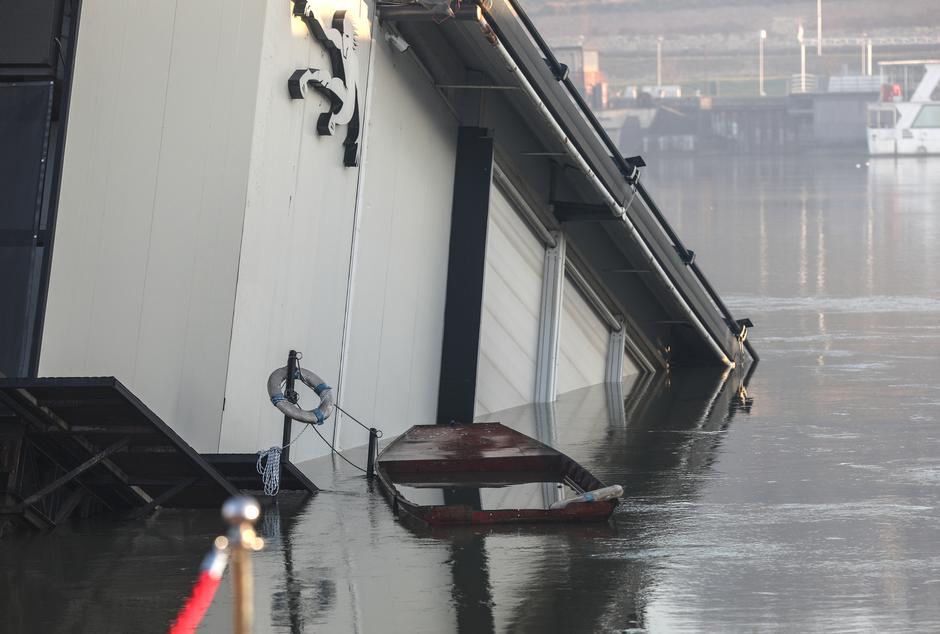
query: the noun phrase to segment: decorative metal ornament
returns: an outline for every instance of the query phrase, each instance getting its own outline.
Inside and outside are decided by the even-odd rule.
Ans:
[[[296,70],[287,82],[291,99],[304,99],[311,88],[328,99],[329,109],[318,116],[317,131],[319,135],[333,135],[337,125],[347,125],[347,131],[344,143],[344,165],[350,167],[358,165],[359,141],[361,132],[358,96],[358,80],[357,37],[355,26],[344,9],[334,12],[330,26],[325,25],[314,10],[314,0],[294,0],[293,14],[302,18],[312,36],[325,48],[330,58],[331,70],[304,68]]]

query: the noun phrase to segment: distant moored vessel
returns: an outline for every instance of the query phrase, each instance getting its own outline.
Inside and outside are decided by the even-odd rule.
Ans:
[[[880,101],[869,105],[868,112],[867,140],[870,154],[874,156],[883,155],[917,155],[940,154],[940,71],[940,60],[885,61],[880,64],[883,81]]]

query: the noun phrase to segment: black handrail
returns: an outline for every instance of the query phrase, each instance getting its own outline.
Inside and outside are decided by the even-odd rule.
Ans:
[[[603,128],[591,109],[575,86],[567,76],[564,65],[559,62],[550,47],[520,5],[514,0],[506,0],[527,30],[530,36],[540,49],[553,73],[566,88],[612,156],[623,176],[629,179],[633,178],[636,168],[623,157],[616,145]]]

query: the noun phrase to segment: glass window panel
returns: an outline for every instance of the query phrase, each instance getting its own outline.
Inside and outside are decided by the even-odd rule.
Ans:
[[[912,125],[913,128],[940,128],[940,105],[924,105],[921,109]]]

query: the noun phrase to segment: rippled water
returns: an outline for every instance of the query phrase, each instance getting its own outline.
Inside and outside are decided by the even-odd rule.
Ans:
[[[648,168],[645,180],[735,314],[754,319],[753,340],[763,359],[752,377],[695,372],[641,381],[618,394],[599,386],[563,395],[554,408],[519,408],[493,417],[561,448],[608,483],[622,483],[629,494],[608,525],[415,532],[396,522],[382,498],[352,468],[326,460],[304,466],[325,491],[306,502],[289,500],[260,527],[270,546],[255,557],[258,632],[569,632],[940,631],[940,254],[940,162],[933,160],[880,161],[858,168],[855,159],[663,161]],[[162,631],[172,618],[213,535],[221,528],[215,512],[166,511],[137,522],[87,522],[0,546],[0,629],[13,632]],[[230,589],[224,582],[203,631],[229,631]]]

